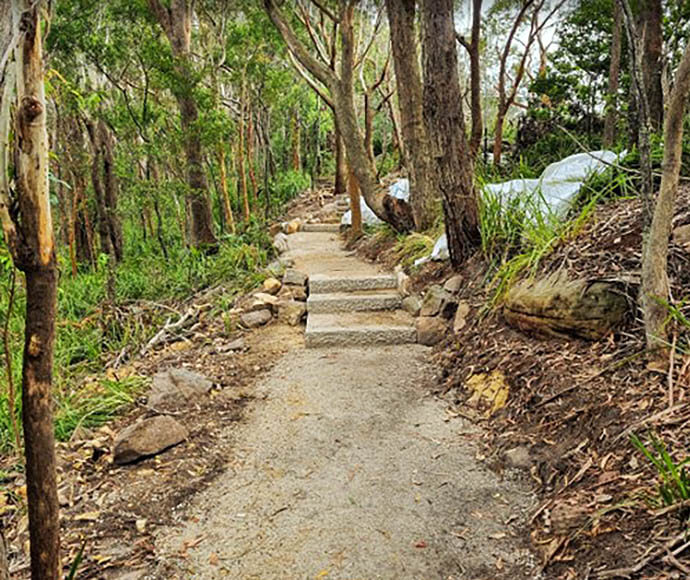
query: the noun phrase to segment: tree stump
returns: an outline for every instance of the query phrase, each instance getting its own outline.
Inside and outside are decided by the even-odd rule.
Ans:
[[[562,275],[556,275],[534,282],[520,283],[510,290],[507,296],[503,311],[506,321],[520,330],[544,336],[575,337],[596,340],[603,338],[623,322],[629,310],[629,303],[626,291],[627,283],[623,281],[593,280],[581,279],[569,281]]]

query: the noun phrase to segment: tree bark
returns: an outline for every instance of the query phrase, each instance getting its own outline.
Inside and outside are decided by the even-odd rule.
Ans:
[[[422,12],[423,19],[424,107],[424,117],[438,176],[438,183],[442,198],[445,218],[445,225],[451,262],[455,268],[459,268],[480,243],[477,193],[474,186],[473,164],[466,138],[457,65],[456,42],[453,17],[453,0],[438,0],[434,2],[424,2]]]
[[[20,39],[16,53],[18,106],[15,131],[16,143],[15,152],[16,192],[21,219],[13,224],[17,238],[8,240],[16,266],[26,274],[26,310],[22,381],[22,411],[26,460],[26,474],[32,578],[36,580],[57,580],[61,575],[55,444],[53,426],[52,372],[57,288],[57,273],[48,182],[48,143],[40,23],[41,2],[34,3],[29,0],[14,0],[15,14],[22,13],[19,22]]]
[[[471,39],[470,44],[467,46],[470,59],[471,107],[472,129],[471,127],[470,150],[473,158],[475,158],[480,147],[483,133],[483,123],[481,99],[481,82],[480,49],[481,21],[482,0],[473,0]]]
[[[391,42],[400,114],[402,139],[404,144],[402,151],[410,180],[410,201],[414,217],[415,227],[418,231],[427,229],[433,225],[434,217],[434,202],[437,198],[431,159],[429,152],[429,142],[424,125],[422,110],[422,85],[416,47],[415,18],[415,0],[386,0],[386,7],[390,26]]]
[[[227,184],[226,158],[224,146],[219,143],[218,150],[219,175],[221,192],[223,199],[223,209],[226,222],[231,233],[235,235],[236,231],[235,222]]]
[[[335,195],[347,193],[347,187],[348,171],[345,156],[345,149],[336,115],[334,114],[334,120],[335,164]]]
[[[641,4],[640,22],[644,48],[642,52],[642,76],[649,106],[649,111],[651,126],[656,133],[663,128],[664,104],[662,81],[663,64],[662,60],[663,48],[663,33],[662,28],[663,12],[661,0],[643,0]]]
[[[667,344],[667,334],[664,324],[669,312],[664,304],[669,300],[669,285],[667,271],[668,249],[681,166],[683,134],[683,124],[687,100],[690,93],[690,44],[688,44],[676,74],[675,83],[669,98],[669,104],[666,114],[664,133],[664,153],[662,181],[651,225],[643,251],[641,301],[644,317],[647,346],[651,349],[664,348]]]
[[[291,116],[291,126],[292,170],[300,172],[302,168],[301,155],[301,150],[300,127],[299,116],[297,110],[294,110]]]
[[[348,173],[348,188],[350,201],[351,217],[351,231],[350,229],[351,240],[355,240],[363,235],[360,193],[359,186],[354,172],[350,170]]]
[[[103,154],[104,196],[106,214],[106,218],[111,244],[116,262],[120,262],[123,258],[123,236],[122,229],[117,210],[118,187],[114,163],[114,141],[112,132],[101,118],[98,125]]]
[[[613,23],[610,62],[609,77],[603,143],[604,147],[612,147],[616,140],[616,129],[618,114],[618,110],[617,97],[619,85],[620,67],[622,44],[622,14],[620,5],[614,1],[614,18]]]
[[[191,220],[191,235],[193,246],[201,248],[212,249],[216,247],[217,242],[213,229],[213,221],[210,203],[207,194],[207,183],[203,168],[203,161],[201,137],[198,125],[198,109],[193,92],[195,84],[191,55],[192,0],[171,0],[169,7],[163,4],[161,0],[148,0],[149,6],[169,39],[174,59],[174,67],[177,78],[173,90],[181,115],[181,126],[184,142],[187,170],[187,181],[189,189],[187,199]]]

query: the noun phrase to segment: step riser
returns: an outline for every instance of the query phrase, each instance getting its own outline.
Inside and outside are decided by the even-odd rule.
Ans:
[[[408,344],[417,342],[416,332],[414,328],[384,328],[378,329],[374,327],[367,329],[326,329],[315,331],[307,331],[305,336],[307,348],[332,347],[345,347]]]
[[[351,292],[371,290],[384,290],[397,289],[397,280],[395,277],[383,276],[356,278],[320,278],[313,276],[309,280],[310,294],[316,294],[342,292]]]
[[[367,311],[395,310],[401,306],[401,300],[399,296],[381,296],[342,298],[334,299],[325,299],[321,296],[311,295],[307,301],[307,312],[312,313],[362,312]]]
[[[317,223],[315,224],[304,224],[301,229],[303,232],[310,233],[339,233],[340,229],[340,225],[336,223],[331,224],[327,223]]]

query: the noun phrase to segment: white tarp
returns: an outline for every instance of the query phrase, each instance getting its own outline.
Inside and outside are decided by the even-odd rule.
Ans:
[[[619,154],[605,150],[596,151],[571,155],[546,167],[539,179],[518,179],[500,183],[484,185],[482,194],[490,193],[498,198],[504,204],[515,200],[525,204],[530,215],[538,213],[544,216],[563,217],[567,213],[585,181],[593,175],[602,173],[613,164],[626,155],[625,151]],[[446,236],[444,233],[437,241],[431,255],[417,260],[414,265],[420,265],[430,260],[439,261],[448,259],[449,255]]]
[[[389,186],[388,195],[401,200],[408,201],[409,197],[409,179],[403,178],[397,180]],[[360,197],[360,204],[362,215],[362,223],[371,226],[385,223],[378,218],[366,203],[363,197]],[[347,210],[341,218],[341,225],[351,225],[351,210]]]

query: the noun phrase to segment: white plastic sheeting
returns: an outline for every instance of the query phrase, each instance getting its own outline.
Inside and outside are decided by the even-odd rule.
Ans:
[[[408,201],[410,193],[408,178],[403,178],[397,180],[389,186],[388,195],[401,200]],[[369,207],[362,196],[360,199],[360,204],[362,216],[362,224],[371,226],[385,223],[379,219]],[[341,218],[341,225],[351,225],[352,221],[351,210],[347,210]]]
[[[496,184],[485,184],[482,194],[490,193],[497,197],[504,203],[515,200],[525,203],[530,214],[539,213],[544,216],[564,217],[567,213],[585,181],[593,175],[603,173],[610,165],[618,162],[627,152],[617,153],[604,150],[571,155],[546,167],[539,179],[518,179]],[[437,240],[431,255],[417,260],[414,265],[420,265],[430,260],[439,261],[449,258],[446,234],[444,234]]]

